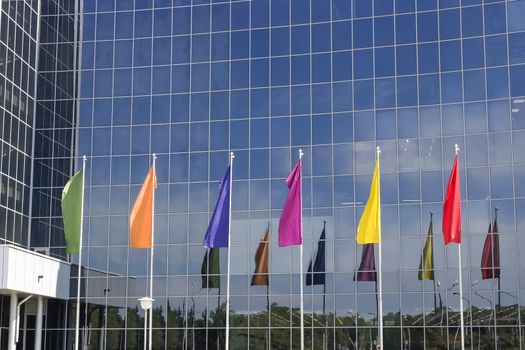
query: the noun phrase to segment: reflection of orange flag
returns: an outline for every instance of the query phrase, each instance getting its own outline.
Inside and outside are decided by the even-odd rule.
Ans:
[[[269,285],[268,266],[268,256],[269,246],[268,248],[269,240],[269,227],[264,236],[259,244],[255,257],[255,263],[256,265],[251,284],[252,286],[257,285]]]
[[[154,167],[152,166],[149,171],[139,193],[132,209],[130,217],[130,248],[152,248],[152,224],[154,187],[156,187],[156,177]]]

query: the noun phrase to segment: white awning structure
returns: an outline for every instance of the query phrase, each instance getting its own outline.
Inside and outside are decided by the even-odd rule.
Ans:
[[[52,298],[65,300],[69,298],[70,284],[70,263],[17,246],[4,244],[0,246],[0,294],[10,294],[9,323],[8,350],[15,350],[19,339],[20,306],[32,298],[36,300],[35,336],[34,341],[35,349],[41,349],[43,311],[44,307],[44,298]]]
[[[50,298],[55,298],[64,300],[69,299],[70,275],[70,263],[22,248],[11,245],[0,245],[0,294],[8,294],[14,291],[15,293],[38,295]]]

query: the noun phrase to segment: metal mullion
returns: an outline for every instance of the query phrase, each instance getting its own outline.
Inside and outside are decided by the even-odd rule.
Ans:
[[[330,108],[331,130],[331,143],[330,147],[331,155],[331,178],[332,182],[331,187],[332,205],[330,209],[332,218],[332,227],[334,227],[335,205],[335,180],[334,157],[334,80],[334,71],[333,56],[334,52],[333,47],[333,25],[334,21],[333,16],[333,3],[331,0],[329,4],[330,16],[330,66],[330,77],[331,85],[330,92],[331,98]],[[326,323],[327,318],[326,314],[323,314],[324,328],[323,335],[323,341],[326,339],[326,348],[328,348],[328,326]],[[332,324],[333,334],[332,340],[335,347],[337,337],[336,336],[336,331],[335,312],[333,312],[331,320]],[[331,261],[332,266],[335,266],[335,244],[332,244],[331,249],[332,256]],[[326,268],[326,258],[325,261],[325,272],[324,270],[325,277],[323,294],[323,298],[326,298],[326,277],[327,273]],[[332,299],[331,308],[335,309],[335,298]],[[327,240],[325,234],[325,252],[326,250],[326,244]],[[335,296],[335,288],[331,294]],[[335,242],[335,235],[331,242]],[[333,283],[335,286],[335,277]],[[314,242],[311,243],[314,247]],[[326,331],[326,337],[324,335]]]
[[[509,99],[509,109],[511,112],[509,115],[510,135],[510,143],[512,148],[514,148],[513,135],[512,114],[512,102],[511,104],[512,97],[510,93],[511,89],[510,82],[511,82],[510,69],[510,55],[509,38],[508,21],[506,21],[506,30],[505,34],[507,53],[506,51],[507,59],[507,66]],[[515,181],[514,170],[513,172],[513,195],[514,223],[513,223],[515,234],[515,240],[516,244],[515,247],[519,247],[518,243],[519,243],[517,232],[518,223],[517,222],[517,216],[518,212],[516,208],[516,185]],[[518,325],[518,330],[520,342],[520,348],[524,346],[523,341],[522,318],[520,317],[522,308],[520,303],[520,299],[521,293],[518,293],[517,299]],[[515,166],[514,156],[514,152],[511,150],[511,161],[513,170]],[[508,4],[509,3],[505,2],[505,18],[508,19]],[[521,278],[518,272],[518,280]],[[495,336],[496,340],[495,341],[497,346],[497,339]],[[495,323],[496,321],[496,314],[495,316]],[[518,291],[519,289],[519,283],[518,285]],[[515,267],[519,268],[518,266]]]
[[[133,8],[133,23],[131,37],[131,49],[132,53],[130,70],[131,76],[131,84],[133,84],[134,77],[135,37],[135,11]],[[132,181],[131,175],[131,171],[129,171],[128,176],[128,207],[131,203]],[[130,128],[129,137],[130,149],[128,157],[129,157],[128,163],[131,169],[132,162],[131,147],[132,141],[133,141],[131,129],[131,121],[129,127]],[[129,261],[130,253],[131,249],[127,249],[126,276],[129,276],[130,269],[129,268]],[[130,103],[130,120],[133,113],[133,105],[132,90],[129,97]],[[126,305],[129,309],[129,284],[126,288]],[[127,347],[128,337],[126,334],[125,339],[125,344]],[[128,325],[127,318],[126,319],[125,327],[127,328]],[[146,311],[144,311],[144,316],[146,315]],[[96,51],[93,56],[95,58]],[[144,338],[146,335],[144,333]],[[96,45],[93,46],[96,48]],[[115,45],[112,46],[115,48]],[[137,304],[134,305],[137,307]]]
[[[273,218],[272,209],[272,184],[273,180],[272,171],[272,158],[273,154],[272,139],[272,122],[273,120],[271,112],[271,60],[268,59],[269,70],[268,71],[268,90],[269,94],[268,107],[269,135],[269,146],[270,144],[269,157],[270,161],[269,168],[269,189],[268,187],[269,195],[267,218],[268,220],[269,238],[267,243],[268,247],[268,278],[269,284],[267,288],[268,302],[269,307],[267,311],[268,321],[268,341],[269,347],[271,350],[272,338],[272,323],[271,300],[272,274],[271,263],[272,249],[270,249],[272,240],[271,238],[272,228],[270,224]],[[271,26],[271,0],[269,0],[268,3],[269,13],[268,22]],[[271,30],[268,30],[269,36],[268,52],[271,53]],[[289,128],[289,133],[291,136],[290,126]],[[291,116],[289,116],[289,123],[291,119]]]
[[[464,42],[463,29],[463,18],[462,16],[464,8],[460,8],[460,28],[461,48],[460,46],[461,60],[462,94],[462,102],[461,106],[462,110],[463,126],[463,132],[461,138],[463,143],[462,156],[459,160],[464,160],[464,164],[463,168],[464,172],[464,182],[465,186],[464,191],[465,194],[463,202],[467,219],[469,217],[468,194],[468,178],[466,175],[466,161],[467,157],[466,136],[465,105],[466,104],[465,97],[465,87],[463,42]],[[470,226],[468,220],[464,220],[462,224],[461,241],[463,242],[463,237],[468,235],[469,243],[471,238]],[[465,275],[468,282],[468,289],[466,292],[464,287],[462,291],[471,296],[471,290],[472,288],[470,284],[471,278],[471,270],[469,267]],[[463,324],[463,329],[468,329],[470,332],[471,345],[473,342],[473,333],[472,335],[473,326],[471,322],[469,324],[469,328],[464,325],[470,321],[466,320]],[[468,298],[468,314],[472,315],[472,307],[471,298]],[[457,261],[461,270],[459,277],[462,275],[464,268],[462,261]],[[470,245],[467,248],[468,256],[470,259]],[[463,232],[463,226],[466,226],[466,230]],[[466,331],[464,339],[468,338]],[[459,310],[462,315],[464,310]],[[485,92],[485,99],[487,98],[486,91]],[[463,303],[461,299],[459,303]],[[459,244],[457,249],[460,249]]]
[[[251,233],[252,229],[251,220],[251,197],[252,193],[251,188],[251,167],[252,153],[253,151],[251,142],[252,142],[251,134],[252,122],[251,104],[252,88],[252,78],[251,74],[252,64],[252,57],[251,53],[252,45],[252,39],[251,35],[252,31],[251,24],[251,15],[250,15],[248,19],[248,30],[249,34],[248,41],[248,63],[249,67],[248,76],[248,144],[249,153],[248,151],[248,165],[249,169],[248,174],[248,231],[249,232],[247,244],[245,249],[249,250],[251,239]],[[251,317],[247,317],[247,348],[250,349],[250,339],[251,321]],[[248,286],[247,300],[248,308],[251,312],[251,299],[252,295],[251,290],[251,282]],[[251,14],[251,2],[251,0],[248,4],[249,9],[248,13]],[[249,266],[251,262],[249,260],[249,254],[248,257],[247,266]]]
[[[397,184],[397,195],[398,199],[397,208],[397,214],[398,218],[397,223],[398,235],[398,241],[400,249],[402,248],[400,213],[401,205],[401,200],[399,184],[399,176],[400,172],[399,159],[399,144],[400,140],[399,135],[399,108],[397,96],[397,40],[395,32],[393,36],[394,56],[394,85],[395,105],[396,127],[395,143],[397,162],[396,166]],[[403,315],[404,307],[403,299],[402,276],[403,271],[402,254],[399,254],[398,258],[399,272],[399,279],[398,283],[399,291],[399,307],[401,318],[400,322],[401,326],[400,332],[401,348],[403,348],[404,334],[404,319]],[[396,20],[395,5],[396,1],[404,1],[402,0],[394,0],[393,7],[393,20],[394,28],[396,28]],[[420,184],[419,197],[420,198],[419,207],[420,216],[421,218],[422,203],[421,186]],[[421,185],[421,170],[419,158],[419,141],[418,143],[418,157],[419,179]],[[418,69],[416,69],[416,81],[417,91],[419,91],[419,78]],[[424,286],[422,286],[422,299],[423,311],[424,309]],[[423,333],[424,349],[426,349],[425,334],[425,330]],[[417,110],[419,115],[419,93],[417,99]],[[417,35],[417,14],[415,15],[416,27],[416,37]],[[416,55],[418,55],[417,45],[415,45],[416,49]],[[423,317],[423,327],[425,327],[425,321]],[[418,61],[416,58],[416,64],[418,68]],[[419,124],[418,126],[418,137],[419,135]],[[411,332],[409,328],[407,332]]]
[[[484,105],[485,109],[485,121],[486,133],[485,138],[487,143],[487,147],[490,147],[490,135],[488,117],[488,88],[487,79],[486,48],[486,44],[484,39],[483,41],[483,64],[485,97]],[[488,216],[491,223],[492,221],[492,185],[490,179],[491,160],[490,156],[490,152],[487,152],[487,162],[488,166],[487,169],[489,173],[488,190],[489,188],[489,198],[488,202],[489,206],[489,211]],[[492,312],[494,312],[494,345],[497,350],[497,316],[496,304],[495,301],[492,305]],[[485,8],[486,4],[481,5],[482,14],[483,36],[484,38],[486,34],[485,23]],[[497,293],[495,289],[495,283],[492,283],[491,299],[496,300]],[[513,134],[510,130],[509,135]],[[512,160],[511,165],[515,164]],[[511,158],[513,152],[511,150]],[[491,327],[489,323],[487,327]],[[466,176],[466,170],[465,172],[465,178]],[[510,93],[510,87],[509,90]]]
[[[356,232],[358,226],[356,223],[357,210],[356,193],[356,174],[355,159],[356,161],[355,138],[356,134],[355,127],[355,74],[354,51],[355,53],[354,44],[354,24],[355,20],[354,16],[355,10],[355,0],[351,0],[351,12],[350,16],[351,26],[351,42],[352,64],[351,70],[352,74],[351,76],[352,96],[352,147],[352,160],[353,192],[354,201],[352,210],[354,225],[353,232]],[[358,299],[358,283],[354,283],[354,302],[356,306],[355,327],[356,340],[355,345],[358,349],[359,338],[358,315],[357,311]],[[358,266],[357,242],[354,239],[354,249],[356,254],[354,256],[354,266]]]
[[[211,140],[211,122],[212,118],[211,117],[212,81],[211,76],[212,78],[212,36],[213,32],[212,28],[213,18],[213,5],[211,2],[209,5],[210,10],[209,13],[209,53],[208,88],[208,141]],[[210,199],[211,169],[210,171],[211,163],[211,142],[208,142],[207,169],[207,212],[210,213]],[[208,349],[210,308],[209,297],[209,288],[206,288],[206,319],[205,323],[206,341],[206,350]],[[207,271],[209,275],[209,254],[208,257],[208,267]],[[208,255],[208,250],[209,249],[205,248],[205,255]],[[220,252],[219,254],[219,266],[220,264]]]
[[[187,162],[188,179],[187,183],[187,240],[186,249],[187,257],[190,257],[190,226],[189,224],[191,215],[190,212],[190,205],[191,173],[191,156],[192,152],[191,144],[192,140],[191,135],[191,131],[193,124],[191,120],[191,114],[192,110],[191,106],[192,90],[192,74],[193,66],[192,62],[193,58],[192,48],[193,30],[193,14],[194,0],[191,0],[190,11],[190,22],[189,45],[189,77],[188,106],[188,138],[189,142]],[[184,326],[185,343],[186,349],[188,346],[188,336],[187,338],[188,330],[188,306],[185,302],[186,307],[184,311],[185,313],[184,318],[187,322]],[[185,301],[188,300],[189,294],[189,267],[186,263],[186,290]],[[192,345],[194,341],[192,337]]]

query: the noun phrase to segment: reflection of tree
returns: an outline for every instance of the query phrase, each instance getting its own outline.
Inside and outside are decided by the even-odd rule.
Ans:
[[[167,308],[167,324],[168,328],[167,343],[167,349],[180,349],[182,346],[182,341],[184,333],[183,329],[184,323],[184,313],[180,308],[172,309],[168,299]]]
[[[134,308],[128,308],[127,319],[127,336],[126,343],[128,348],[135,349],[139,348],[139,346],[143,344],[143,331],[140,331],[141,327],[143,327],[144,321],[144,317],[140,316],[138,305]]]
[[[173,308],[168,301],[165,313],[162,306],[158,306],[153,309],[153,349],[204,349],[217,350],[224,349],[225,303],[219,305],[213,309],[199,313],[191,305],[185,312],[184,307]],[[231,322],[232,326],[230,344],[232,349],[244,349],[249,341],[250,348],[258,350],[268,350],[268,325],[271,324],[271,349],[289,349],[291,345],[295,348],[300,342],[299,319],[299,309],[283,306],[273,303],[270,309],[270,314],[265,310],[255,313],[238,313],[231,309]],[[453,347],[454,338],[459,326],[459,312],[448,308],[448,317],[440,324],[442,310],[439,308],[428,313],[403,315],[398,312],[384,315],[385,349],[399,349],[399,344],[403,344],[403,349],[422,349],[431,343],[433,349],[445,349]],[[356,350],[373,348],[377,333],[377,321],[359,313],[339,315],[340,311],[323,314],[305,314],[305,348],[323,349],[322,337],[325,325],[328,324],[326,349],[338,348]],[[106,313],[100,311],[105,306],[89,305],[89,349],[98,349],[100,336],[105,336],[105,348],[110,349],[125,349],[141,349],[143,344],[143,332],[144,318],[138,307],[128,308],[125,318],[119,308],[108,307]],[[467,347],[477,349],[494,349],[495,340],[493,309],[472,307],[473,324],[465,323]],[[497,335],[498,349],[519,348],[519,328],[518,304],[503,307],[497,313]],[[106,332],[102,327],[103,323],[101,317],[106,317]],[[456,347],[459,343],[456,338]]]

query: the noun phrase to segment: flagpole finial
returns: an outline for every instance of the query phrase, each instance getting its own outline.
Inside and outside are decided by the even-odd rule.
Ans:
[[[431,218],[434,214],[431,210],[430,213]]]
[[[455,149],[455,154],[457,155],[459,151],[459,145],[457,144],[454,145]]]
[[[156,153],[153,153],[152,155],[154,161],[155,159],[156,161],[157,157]]]
[[[82,159],[84,160],[82,161],[87,161],[87,156],[85,155],[83,155]]]
[[[379,156],[381,152],[381,149],[378,145],[376,148],[376,153],[378,157],[379,157]]]
[[[234,152],[230,152],[230,158],[233,159],[235,158]]]
[[[302,149],[299,149],[299,159],[303,159],[302,158],[304,154]]]

